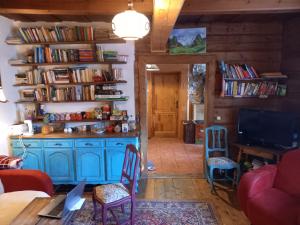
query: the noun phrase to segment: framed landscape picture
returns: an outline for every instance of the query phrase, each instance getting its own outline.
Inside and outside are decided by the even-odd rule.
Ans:
[[[173,55],[184,54],[198,54],[205,53],[206,51],[206,28],[189,28],[187,29],[173,29],[173,30],[169,38],[168,45],[169,43],[169,53]]]

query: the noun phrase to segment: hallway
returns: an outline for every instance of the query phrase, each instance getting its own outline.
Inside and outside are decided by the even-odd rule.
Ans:
[[[197,177],[202,177],[203,173],[203,145],[185,144],[181,140],[174,138],[162,138],[154,137],[149,140],[148,147],[148,160],[152,161],[156,169],[153,171],[149,171],[149,177],[176,177],[180,176],[184,177],[188,176]]]

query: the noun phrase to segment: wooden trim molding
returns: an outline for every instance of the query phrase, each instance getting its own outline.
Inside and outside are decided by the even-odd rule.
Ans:
[[[199,63],[207,64],[206,78],[205,89],[206,90],[205,95],[205,127],[206,127],[214,123],[214,94],[216,66],[216,56],[212,54],[204,54],[200,55],[188,55],[190,56],[182,55],[177,56],[167,55],[140,55],[136,57],[137,67],[136,79],[135,79],[138,83],[135,84],[136,90],[136,113],[139,118],[139,126],[141,130],[141,144],[142,166],[142,175],[147,175],[147,158],[148,136],[147,96],[147,78],[145,66],[147,64],[201,64]]]

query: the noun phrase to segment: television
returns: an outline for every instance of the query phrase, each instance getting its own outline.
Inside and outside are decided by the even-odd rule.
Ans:
[[[240,109],[239,113],[238,122],[238,139],[239,143],[247,145],[255,145],[277,149],[290,149],[295,148],[299,146],[300,132],[300,123],[299,116],[295,113],[285,112],[269,111],[265,111],[253,109]]]

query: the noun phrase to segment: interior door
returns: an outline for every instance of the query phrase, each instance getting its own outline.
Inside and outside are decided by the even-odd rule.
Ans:
[[[177,137],[178,127],[178,117],[179,81],[179,77],[180,77],[178,73],[154,73],[152,77],[153,83],[152,92],[153,90],[153,100],[152,98],[153,106],[153,111],[152,109],[153,114],[152,118],[153,124],[154,136],[161,137]]]

